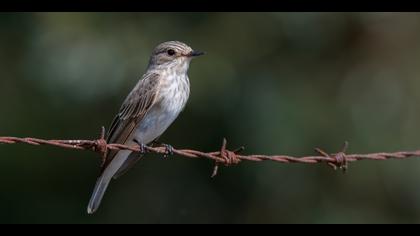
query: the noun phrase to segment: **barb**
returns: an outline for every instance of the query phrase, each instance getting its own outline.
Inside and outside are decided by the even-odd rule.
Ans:
[[[171,153],[188,158],[204,158],[209,159],[215,162],[215,166],[213,170],[212,177],[216,176],[221,164],[228,166],[235,165],[243,161],[252,161],[256,162],[267,161],[271,161],[283,163],[299,163],[310,164],[325,163],[335,169],[339,168],[345,172],[348,167],[348,163],[363,160],[376,160],[399,159],[404,159],[414,157],[420,157],[420,150],[412,151],[404,151],[388,153],[384,152],[365,154],[345,154],[349,142],[345,142],[344,146],[340,152],[329,154],[318,147],[314,150],[320,155],[296,157],[285,155],[244,155],[239,153],[245,149],[241,147],[232,151],[227,149],[227,140],[223,139],[222,145],[219,151],[209,152],[205,152],[189,149],[181,149],[171,148]],[[149,146],[144,146],[144,150],[139,146],[129,146],[118,144],[108,144],[105,139],[105,129],[102,128],[101,137],[96,140],[47,140],[35,138],[0,137],[0,144],[10,144],[23,143],[33,145],[48,145],[67,149],[86,150],[90,150],[99,153],[104,159],[108,150],[130,150],[136,152],[145,152],[168,155],[168,145],[164,145],[155,147]]]

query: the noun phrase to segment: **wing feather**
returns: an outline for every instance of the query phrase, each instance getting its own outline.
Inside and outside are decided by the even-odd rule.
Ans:
[[[146,73],[143,77],[137,84],[136,86],[127,97],[120,109],[120,111],[114,119],[107,134],[107,143],[113,143],[126,144],[130,137],[133,133],[137,125],[153,105],[156,101],[159,83],[160,83],[159,74],[155,73]],[[102,172],[110,163],[118,151],[110,151],[107,155],[106,159],[102,167]]]

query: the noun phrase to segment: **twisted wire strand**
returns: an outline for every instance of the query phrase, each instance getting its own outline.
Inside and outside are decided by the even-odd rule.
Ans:
[[[420,150],[411,151],[387,152],[383,152],[364,154],[345,154],[348,145],[347,141],[340,152],[329,154],[318,148],[314,149],[319,155],[298,157],[283,155],[258,155],[260,154],[249,155],[239,154],[244,150],[244,146],[234,150],[227,149],[227,141],[225,138],[219,151],[206,152],[190,149],[177,149],[172,147],[168,151],[168,145],[154,147],[152,146],[130,146],[119,144],[108,144],[105,139],[105,129],[102,128],[101,138],[94,140],[48,140],[36,138],[0,137],[0,144],[14,144],[21,143],[39,146],[40,145],[48,145],[67,149],[86,150],[90,150],[99,153],[104,157],[108,150],[130,150],[134,152],[143,152],[167,155],[172,154],[188,158],[206,158],[215,162],[215,167],[213,171],[212,177],[217,176],[219,165],[223,165],[228,166],[237,164],[242,161],[255,161],[253,162],[270,161],[284,163],[299,163],[310,164],[325,163],[336,169],[338,168],[346,171],[348,167],[348,163],[363,160],[376,160],[403,159],[415,157],[420,157]]]

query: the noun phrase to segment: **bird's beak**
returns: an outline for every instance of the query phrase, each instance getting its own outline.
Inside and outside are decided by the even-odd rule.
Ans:
[[[193,51],[186,56],[191,57],[197,57],[205,54],[205,52],[197,51]]]

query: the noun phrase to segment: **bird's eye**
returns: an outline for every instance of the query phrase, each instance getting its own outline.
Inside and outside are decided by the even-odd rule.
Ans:
[[[171,56],[175,54],[175,51],[173,49],[169,49],[167,52],[167,54]]]

